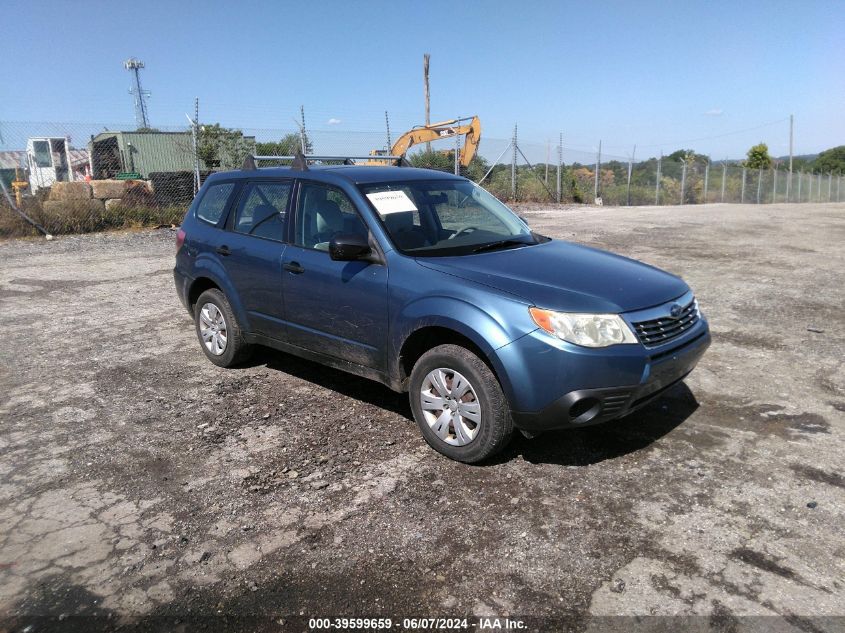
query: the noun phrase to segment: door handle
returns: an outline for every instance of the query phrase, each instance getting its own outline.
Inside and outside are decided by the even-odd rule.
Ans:
[[[230,255],[231,253],[229,247],[225,245],[222,245],[216,249],[216,252],[221,255],[226,256]]]
[[[295,274],[300,274],[306,271],[298,262],[290,262],[284,264],[283,267],[285,270]]]

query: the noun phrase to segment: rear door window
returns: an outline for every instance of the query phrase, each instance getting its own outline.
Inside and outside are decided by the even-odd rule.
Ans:
[[[246,185],[240,197],[240,202],[234,222],[233,228],[236,232],[277,241],[283,241],[286,213],[292,185],[292,181],[276,181],[274,182],[252,182]]]
[[[225,210],[229,198],[234,188],[234,183],[230,182],[210,185],[205,192],[196,209],[196,216],[204,221],[214,225],[218,224]]]

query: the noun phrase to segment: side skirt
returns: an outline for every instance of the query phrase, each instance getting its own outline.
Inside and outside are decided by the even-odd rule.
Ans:
[[[246,338],[249,343],[261,345],[308,360],[383,384],[392,390],[400,393],[404,391],[400,382],[391,380],[388,374],[377,369],[360,365],[338,358],[303,348],[259,334],[247,334]]]

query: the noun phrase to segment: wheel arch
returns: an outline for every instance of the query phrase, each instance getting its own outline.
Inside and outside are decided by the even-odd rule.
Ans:
[[[510,396],[510,385],[505,372],[494,350],[481,335],[461,323],[441,321],[435,324],[423,325],[411,331],[403,341],[396,359],[396,366],[393,375],[398,389],[402,391],[408,390],[411,373],[416,362],[425,352],[440,345],[453,344],[466,348],[480,358],[490,368],[506,395]]]

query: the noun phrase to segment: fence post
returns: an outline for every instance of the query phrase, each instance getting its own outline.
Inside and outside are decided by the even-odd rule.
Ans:
[[[560,133],[559,138],[558,154],[557,177],[557,203],[560,204],[562,197],[562,192],[561,187],[562,183],[561,179],[562,173],[562,133]]]
[[[842,174],[840,173],[837,179],[837,202],[841,202],[841,195],[840,197],[841,190],[841,186]]]
[[[305,126],[304,105],[301,105],[301,115],[300,138],[301,150],[304,156],[307,152],[306,135],[305,130]]]
[[[194,195],[196,196],[201,185],[200,162],[198,151],[198,124],[199,100],[197,96],[195,99],[194,118],[192,122],[192,136],[194,159]]]
[[[822,174],[823,173],[819,172],[818,177],[818,202],[822,202],[821,186],[822,188]]]
[[[655,205],[659,205],[660,193],[661,167],[662,169],[662,150],[657,162],[657,167],[655,197]]]
[[[746,174],[747,168],[743,165],[742,172],[741,197],[741,203],[744,204],[745,197],[746,181]]]
[[[755,203],[760,204],[761,200],[762,183],[762,179],[763,167],[759,168],[758,179],[757,198]]]
[[[685,184],[686,178],[687,164],[686,160],[682,159],[682,173],[680,199],[680,204],[683,205],[685,196]]]
[[[512,154],[511,177],[511,187],[512,199],[516,201],[516,195],[517,191],[516,186],[516,172],[517,150],[517,126],[515,123],[512,141],[512,148],[513,152]]]
[[[798,183],[797,198],[796,202],[800,203],[801,201],[802,186],[803,178],[803,170],[799,172],[798,179]]]
[[[727,158],[723,163],[723,171],[721,189],[721,196],[720,201],[724,204],[726,187],[727,165]]]
[[[777,174],[778,172],[777,165],[776,163],[773,172],[773,187],[772,204],[776,203],[777,185]]]
[[[703,204],[707,204],[707,197],[709,182],[709,170],[710,162],[708,158],[708,162],[705,165],[705,173],[703,193]]]
[[[632,170],[633,162],[636,150],[636,145],[634,145],[632,154],[629,159],[627,179],[627,184],[626,205],[630,207],[630,191],[632,174]]]
[[[828,198],[828,202],[832,201],[832,172],[829,172],[829,177]]]
[[[595,167],[594,190],[594,202],[599,196],[599,177],[601,162],[601,139],[599,142],[596,163]]]
[[[460,163],[459,159],[460,143],[460,134],[455,134],[455,145],[454,168],[454,175],[460,175]]]

